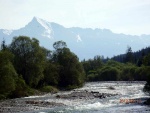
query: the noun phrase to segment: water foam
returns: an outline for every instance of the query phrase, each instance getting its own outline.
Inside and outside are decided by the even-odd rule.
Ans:
[[[92,110],[90,109],[94,110],[97,110],[105,107],[109,107],[113,105],[111,104],[103,104],[99,102],[95,102],[95,103],[83,105],[76,106],[75,109],[80,110]]]

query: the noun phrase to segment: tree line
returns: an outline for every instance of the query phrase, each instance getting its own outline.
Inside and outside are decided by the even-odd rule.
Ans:
[[[67,90],[83,86],[86,81],[134,81],[132,80],[139,81],[147,81],[143,91],[149,92],[150,90],[150,46],[137,52],[132,52],[131,47],[127,47],[126,53],[122,55],[114,56],[115,57],[105,59],[103,56],[96,56],[92,59],[84,60],[80,62],[77,56],[68,48],[66,43],[62,41],[58,41],[53,44],[54,50],[49,50],[39,45],[40,42],[36,39],[25,36],[20,36],[18,37],[14,37],[10,45],[6,45],[4,40],[1,45],[0,56],[0,99],[9,98],[13,98],[31,95],[39,91],[50,92],[57,92],[59,88],[61,90]]]
[[[35,93],[36,89],[43,91],[50,91],[54,92],[58,89],[66,90],[75,88],[79,87],[83,85],[85,81],[85,75],[84,70],[81,63],[79,61],[78,57],[72,52],[67,47],[66,43],[62,41],[58,41],[53,44],[54,50],[52,51],[40,46],[38,40],[34,38],[30,39],[32,38],[25,36],[21,36],[17,37],[14,37],[10,45],[6,45],[4,40],[1,45],[0,56],[0,97],[1,99],[6,98],[14,98],[18,97],[27,96]]]
[[[83,66],[86,74],[86,80],[89,81],[147,81],[147,82],[144,88],[144,91],[150,93],[150,47],[140,50],[136,52],[132,52],[132,48],[131,47],[127,47],[126,53],[122,55],[114,56],[115,57],[105,59],[101,56],[96,56],[92,59],[87,60],[83,60],[82,63]]]

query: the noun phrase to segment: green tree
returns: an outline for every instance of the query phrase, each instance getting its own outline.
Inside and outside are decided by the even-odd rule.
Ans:
[[[61,40],[61,41],[54,42],[53,46],[55,50],[60,50],[67,47],[66,42],[65,42]]]
[[[125,62],[128,62],[133,63],[134,61],[134,59],[131,47],[128,46],[127,49],[125,60]]]
[[[1,46],[1,50],[6,50],[7,49],[7,45],[5,44],[5,40],[3,39]]]
[[[0,94],[7,96],[13,91],[15,90],[16,85],[15,83],[17,78],[17,74],[11,62],[13,58],[13,56],[10,52],[6,51],[0,51]]]
[[[125,65],[124,66],[121,73],[121,80],[127,81],[131,80],[129,81],[134,80],[134,77],[136,70],[137,67],[134,65],[130,63],[128,63]]]
[[[46,64],[44,72],[44,81],[47,85],[51,85],[56,86],[58,85],[59,77],[59,72],[58,74],[59,70],[59,65],[55,64],[50,61],[49,60]]]
[[[44,65],[46,57],[46,53],[43,50],[39,45],[39,41],[36,39],[35,38],[31,39],[29,37],[23,36],[18,36],[20,37],[15,37],[12,42],[10,46],[10,50],[15,56],[14,63],[15,69],[16,69],[18,74],[23,76],[23,78],[27,84],[33,87],[35,87],[37,86],[39,81],[44,77],[43,73],[44,69]]]
[[[150,53],[144,57],[143,60],[143,65],[148,66],[150,66]]]
[[[104,66],[103,68],[98,71],[97,80],[108,81],[114,81],[118,80],[120,72],[119,71],[117,68],[108,66]]]
[[[53,55],[53,58],[56,64],[57,62],[59,65],[59,78],[60,76],[59,86],[64,87],[70,87],[68,88],[77,87],[83,85],[85,78],[85,76],[83,68],[76,55],[70,51],[67,47],[65,42],[61,41],[59,41],[54,43],[54,48],[56,49]]]
[[[92,74],[89,72],[93,71],[97,71],[97,69],[101,68],[103,66],[103,62],[102,61],[103,57],[101,56],[97,56],[99,55],[93,57],[95,58],[91,59],[90,59],[86,61],[84,60],[81,62],[84,68],[85,72],[88,77],[89,73]]]

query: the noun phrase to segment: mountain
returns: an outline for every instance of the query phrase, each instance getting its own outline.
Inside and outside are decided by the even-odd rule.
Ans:
[[[46,21],[42,19],[35,17],[25,26],[17,30],[8,30],[0,29],[0,41],[2,42],[3,38],[7,42],[5,43],[10,44],[14,36],[24,35],[26,36],[33,37],[37,38],[40,42],[40,45],[52,50],[52,44],[56,41],[62,40],[66,42],[69,48],[78,56],[80,60],[92,58],[96,55],[103,55],[106,57],[111,57],[115,55],[122,54],[126,52],[127,46],[131,47],[133,51],[136,51],[145,47],[150,46],[150,35],[140,35],[142,36],[120,34],[114,33],[108,29],[102,29],[80,28],[78,27],[66,28],[63,26],[56,23]]]

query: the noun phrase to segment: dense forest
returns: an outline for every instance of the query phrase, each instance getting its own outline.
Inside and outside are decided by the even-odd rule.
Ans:
[[[150,91],[150,46],[137,52],[132,52],[132,47],[127,47],[126,53],[122,55],[115,56],[112,58],[103,59],[105,58],[102,56],[96,56],[92,59],[84,60],[80,62],[77,56],[67,48],[67,44],[62,41],[57,41],[52,45],[54,49],[52,51],[40,46],[38,39],[32,38],[25,36],[21,36],[17,37],[14,37],[10,45],[6,45],[4,40],[1,45],[0,56],[0,99],[21,97],[31,95],[39,92],[50,92],[54,93],[60,90],[68,90],[83,86],[86,81],[143,81],[147,81],[146,86],[145,84],[144,91],[146,92]]]

